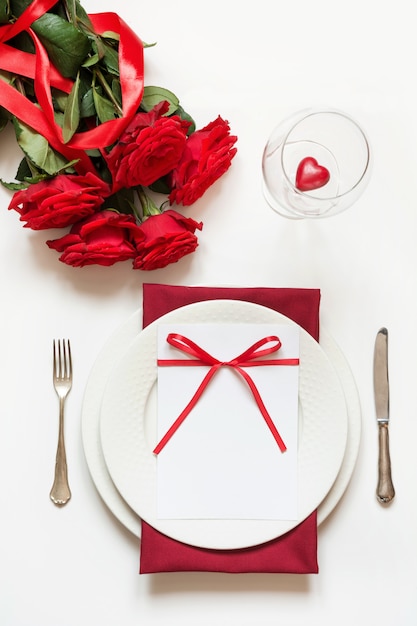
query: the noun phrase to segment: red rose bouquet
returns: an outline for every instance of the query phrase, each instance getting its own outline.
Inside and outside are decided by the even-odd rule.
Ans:
[[[108,266],[120,261],[131,260],[133,269],[150,270],[163,267],[194,251],[198,244],[196,233],[203,225],[173,209],[173,205],[186,207],[192,204],[228,170],[235,154],[237,137],[231,134],[228,122],[219,117],[199,130],[173,93],[164,88],[144,85],[144,50],[148,48],[116,13],[87,14],[77,0],[0,0],[0,131],[10,122],[14,126],[17,143],[24,154],[14,181],[1,183],[13,192],[9,207],[17,212],[26,227],[36,230],[66,228],[61,238],[46,241],[49,247],[61,253],[60,261],[75,267],[94,264]],[[155,200],[161,193],[164,199],[158,208]]]

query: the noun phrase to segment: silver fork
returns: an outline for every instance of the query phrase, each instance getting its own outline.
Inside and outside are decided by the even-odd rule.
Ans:
[[[54,504],[61,506],[65,505],[71,498],[71,493],[68,482],[67,467],[64,433],[64,406],[65,400],[72,386],[72,365],[70,344],[70,340],[54,341],[53,342],[53,381],[54,387],[59,399],[59,429],[56,457],[54,482],[50,493],[50,497]]]

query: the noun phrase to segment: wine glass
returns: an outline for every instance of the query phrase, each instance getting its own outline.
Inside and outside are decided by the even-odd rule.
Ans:
[[[274,129],[265,147],[262,160],[263,188],[264,196],[271,207],[280,214],[293,219],[330,217],[344,211],[356,201],[363,191],[369,179],[370,167],[370,149],[368,140],[364,132],[357,122],[343,112],[336,110],[307,109],[298,112],[286,119]]]

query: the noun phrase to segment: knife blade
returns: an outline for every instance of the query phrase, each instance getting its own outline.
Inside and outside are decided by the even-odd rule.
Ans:
[[[389,406],[389,386],[388,363],[388,330],[384,327],[378,331],[375,342],[374,353],[374,394],[376,415],[378,427],[378,480],[376,494],[377,498],[380,503],[387,503],[391,502],[395,495],[391,472],[391,464],[389,444],[389,431],[388,429],[390,417]]]

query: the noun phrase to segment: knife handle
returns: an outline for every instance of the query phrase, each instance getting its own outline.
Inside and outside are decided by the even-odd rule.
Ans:
[[[389,446],[389,437],[388,424],[384,423],[380,423],[378,428],[379,432],[379,448],[378,471],[378,482],[376,494],[379,502],[384,503],[388,503],[392,501],[395,495],[395,492],[391,475],[391,466]]]

